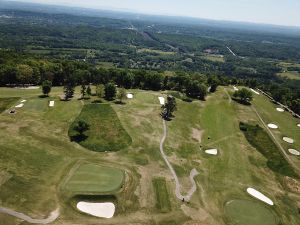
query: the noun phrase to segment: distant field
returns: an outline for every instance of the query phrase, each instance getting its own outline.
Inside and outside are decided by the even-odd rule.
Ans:
[[[278,77],[279,76],[287,78],[296,80],[300,80],[300,73],[296,72],[292,72],[292,71],[290,72],[278,73]]]
[[[85,133],[87,137],[86,139],[80,142],[80,144],[90,150],[98,152],[111,151],[117,151],[123,149],[131,144],[131,138],[123,127],[116,113],[112,107],[108,104],[89,104],[84,106],[80,114],[73,123],[70,127],[69,132],[69,136],[72,137],[76,135],[76,133],[73,129],[78,120],[82,120],[86,122],[90,125],[90,129]]]
[[[120,170],[116,168],[106,167],[94,164],[83,164],[78,168],[72,176],[67,182],[64,187],[65,190],[78,193],[111,193],[119,190],[122,186],[124,182],[124,171]]]
[[[162,212],[168,212],[171,210],[171,206],[168,192],[166,184],[165,178],[154,178],[152,181],[155,190],[156,198],[156,205],[158,209]]]
[[[10,107],[11,106],[20,98],[17,97],[13,97],[9,98],[0,98],[0,113],[4,111]]]
[[[140,53],[154,53],[162,55],[173,55],[177,53],[175,52],[164,51],[153,49],[141,48],[143,49],[138,49],[137,52]]]
[[[217,55],[205,54],[207,55],[203,56],[203,58],[214,62],[225,62],[224,57],[220,56],[221,55]]]

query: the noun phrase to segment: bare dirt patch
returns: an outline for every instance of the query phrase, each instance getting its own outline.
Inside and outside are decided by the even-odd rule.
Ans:
[[[300,194],[300,182],[294,179],[289,177],[285,177],[285,182],[289,189],[292,191]]]
[[[181,208],[184,213],[192,219],[196,221],[202,222],[200,224],[209,224],[211,223],[207,223],[212,220],[212,219],[209,213],[208,213],[204,210],[200,208],[198,209],[192,208],[186,205],[181,205]],[[197,224],[199,223],[194,223]],[[192,224],[194,224],[193,222]]]
[[[195,129],[197,128],[192,128],[192,138],[196,141],[200,143],[201,143],[203,132],[203,130]]]

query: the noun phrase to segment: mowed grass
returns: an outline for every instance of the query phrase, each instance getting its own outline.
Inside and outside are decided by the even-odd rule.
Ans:
[[[287,72],[279,73],[277,75],[281,77],[283,77],[294,80],[300,80],[300,73],[291,71]]]
[[[110,167],[106,167],[94,164],[84,164],[80,166],[66,183],[64,187],[65,190],[70,191],[74,193],[79,193],[83,194],[88,193],[113,193],[119,190],[122,186],[124,182],[124,171],[119,169]]]
[[[156,206],[158,210],[165,213],[171,211],[171,207],[170,198],[168,192],[167,186],[165,178],[154,178],[152,181],[154,189],[155,189],[156,201]]]
[[[287,161],[281,153],[273,141],[266,132],[261,127],[253,125],[243,123],[242,122],[240,126],[244,133],[246,138],[253,147],[255,148],[262,154],[267,158],[267,166],[272,170],[283,175],[297,178],[298,177],[292,167]]]
[[[9,98],[0,98],[0,113],[4,111],[13,105],[19,98],[17,97],[11,97]]]
[[[235,225],[277,225],[276,217],[274,215],[271,211],[260,203],[252,201],[244,200],[234,200],[229,202],[228,202],[225,207],[225,211],[227,215],[230,219],[230,222]]]
[[[131,144],[132,141],[131,138],[123,127],[116,113],[112,107],[108,104],[89,104],[84,106],[80,114],[72,124],[69,130],[69,136],[72,137],[76,136],[78,134],[74,131],[74,127],[78,121],[82,120],[89,124],[90,126],[89,130],[84,134],[88,137],[79,143],[79,144],[90,150],[98,152],[111,151],[117,151],[127,147]]]

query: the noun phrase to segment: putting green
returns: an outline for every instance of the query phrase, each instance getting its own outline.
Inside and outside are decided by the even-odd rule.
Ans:
[[[225,210],[226,214],[230,219],[232,223],[232,224],[239,225],[276,225],[276,219],[274,214],[268,208],[257,202],[245,200],[233,200],[226,203]]]
[[[98,165],[92,164],[84,164],[79,167],[71,177],[67,181],[64,187],[65,190],[78,193],[112,193],[118,191],[122,186],[124,182],[124,171],[116,168],[106,167]]]

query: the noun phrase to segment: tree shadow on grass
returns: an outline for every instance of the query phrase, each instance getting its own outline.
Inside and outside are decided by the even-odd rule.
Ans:
[[[49,96],[50,95],[46,95],[43,94],[38,96],[40,98],[48,98]]]
[[[88,137],[88,136],[83,134],[81,135],[77,134],[79,135],[74,135],[69,138],[72,140],[70,141],[79,143],[85,141]]]
[[[242,100],[237,98],[233,98],[231,99],[239,103],[240,104],[248,106],[252,105],[251,104],[251,103],[246,101],[242,101]]]

